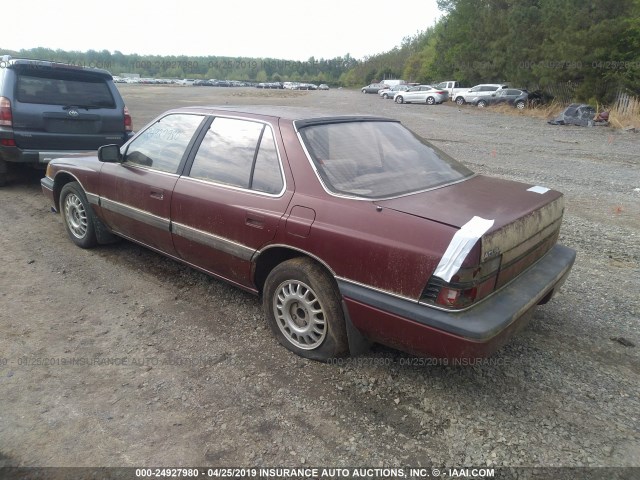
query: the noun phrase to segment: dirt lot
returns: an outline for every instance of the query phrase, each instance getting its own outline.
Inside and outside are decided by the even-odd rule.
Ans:
[[[258,299],[128,242],[85,251],[68,241],[59,216],[52,214],[40,190],[37,174],[0,190],[0,466],[11,466],[466,466],[640,466],[640,158],[640,136],[604,128],[553,127],[537,119],[453,106],[398,105],[372,96],[344,90],[297,92],[197,87],[123,86],[121,90],[137,128],[169,107],[202,104],[288,104],[395,117],[478,172],[563,190],[568,204],[560,242],[577,250],[577,263],[561,294],[538,310],[531,326],[487,363],[453,367],[408,362],[409,356],[378,346],[371,353],[335,366],[306,361],[281,348],[267,330]]]

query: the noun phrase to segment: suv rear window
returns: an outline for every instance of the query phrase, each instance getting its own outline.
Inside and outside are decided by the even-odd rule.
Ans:
[[[355,121],[309,126],[300,129],[300,134],[319,174],[327,188],[335,193],[373,199],[387,198],[422,191],[457,182],[471,176],[473,172],[434,147],[397,122],[387,121]]]
[[[23,103],[58,105],[95,108],[116,108],[115,102],[108,85],[103,78],[87,76],[79,79],[77,74],[72,78],[62,72],[49,71],[24,74],[19,74],[16,87],[16,99]]]

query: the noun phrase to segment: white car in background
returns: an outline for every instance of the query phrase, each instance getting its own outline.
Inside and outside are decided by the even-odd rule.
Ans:
[[[436,89],[430,85],[419,85],[412,87],[405,91],[396,93],[393,98],[396,103],[425,103],[429,105],[440,104],[444,102],[448,99],[448,91]]]

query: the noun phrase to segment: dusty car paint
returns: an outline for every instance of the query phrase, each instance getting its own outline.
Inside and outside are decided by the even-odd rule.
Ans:
[[[576,252],[555,246],[563,212],[563,195],[550,189],[542,194],[528,190],[530,185],[476,175],[451,185],[383,200],[360,199],[331,194],[322,182],[297,131],[296,120],[314,117],[312,112],[258,107],[237,111],[232,108],[191,108],[167,112],[205,116],[184,156],[179,171],[174,174],[125,163],[103,163],[94,157],[53,161],[42,183],[44,193],[59,210],[61,188],[71,180],[80,183],[97,217],[97,223],[113,233],[132,240],[256,294],[262,294],[267,277],[278,264],[300,255],[319,265],[337,287],[345,307],[344,314],[350,338],[357,335],[415,353],[451,357],[490,354],[527,321],[535,304],[547,301],[569,273]],[[279,194],[267,194],[189,177],[187,173],[198,146],[215,117],[245,119],[265,124],[274,135],[284,186]],[[474,290],[477,300],[463,308],[441,303],[437,291],[448,288],[433,274],[458,230],[475,215],[492,221],[492,226],[461,259],[460,279],[454,276],[450,288],[463,290],[478,265],[504,265],[504,269],[496,269]],[[348,121],[368,121],[360,117]]]

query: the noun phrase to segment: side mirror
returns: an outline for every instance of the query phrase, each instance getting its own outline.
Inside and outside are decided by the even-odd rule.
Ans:
[[[102,146],[98,149],[98,158],[101,162],[112,163],[121,163],[123,160],[122,156],[120,152],[120,147],[115,144],[108,145]]]

